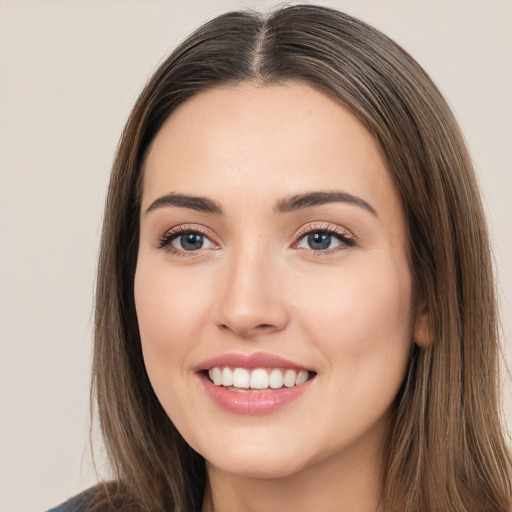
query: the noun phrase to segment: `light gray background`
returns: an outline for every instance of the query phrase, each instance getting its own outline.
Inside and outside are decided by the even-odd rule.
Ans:
[[[95,268],[104,198],[111,162],[122,127],[137,96],[152,71],[178,42],[204,21],[223,11],[243,7],[267,9],[273,1],[187,0],[149,1],[119,0],[0,0],[0,505],[0,512],[44,511],[96,481],[88,449],[88,393],[91,346],[92,309]],[[512,151],[512,4],[510,0],[342,0],[319,2],[337,7],[370,22],[400,43],[426,68],[448,99],[459,119],[475,161],[491,224],[500,283],[503,320],[511,367],[512,283]],[[512,403],[509,383],[505,398],[507,417],[512,424]]]

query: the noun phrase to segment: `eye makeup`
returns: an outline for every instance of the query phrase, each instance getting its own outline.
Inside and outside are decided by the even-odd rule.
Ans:
[[[331,255],[352,247],[356,245],[356,238],[350,231],[345,228],[328,223],[321,222],[312,223],[302,227],[296,235],[297,240],[292,247],[299,250],[305,250],[309,251],[315,256]],[[334,238],[338,245],[331,247]],[[302,241],[306,241],[307,247],[301,246]],[[327,243],[330,247],[324,247]]]
[[[167,231],[161,236],[158,237],[156,244],[157,248],[179,257],[186,257],[193,256],[203,250],[216,250],[220,248],[216,243],[212,241],[212,236],[209,231],[195,224],[186,224],[177,226]],[[177,240],[182,246],[182,248],[176,247],[175,243]],[[193,247],[195,243],[196,248]]]
[[[309,223],[300,229],[294,237],[294,241],[290,247],[295,250],[307,251],[315,256],[324,256],[332,255],[356,245],[356,240],[353,234],[348,230],[332,224],[323,222]],[[157,238],[156,247],[178,257],[187,257],[199,255],[208,250],[218,250],[221,246],[216,243],[210,231],[201,226],[194,224],[184,224],[172,228]]]

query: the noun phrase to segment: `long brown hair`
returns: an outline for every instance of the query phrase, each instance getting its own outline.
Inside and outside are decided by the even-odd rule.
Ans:
[[[265,16],[252,12],[233,12],[219,16],[198,29],[170,55],[146,85],[127,122],[114,163],[105,212],[97,285],[93,390],[107,452],[117,481],[115,488],[145,510],[185,512],[201,509],[206,477],[204,459],[187,445],[163,410],[152,389],[144,366],[134,304],[133,287],[138,245],[140,202],[144,159],[157,132],[176,106],[199,92],[219,85],[255,81],[264,86],[288,80],[302,80],[337,100],[355,114],[379,142],[400,196],[407,221],[415,294],[427,304],[430,320],[428,347],[413,345],[407,374],[396,400],[382,476],[383,493],[381,502],[385,511],[491,512],[512,510],[511,460],[499,421],[499,351],[496,302],[489,244],[483,211],[470,159],[458,126],[447,104],[424,70],[397,44],[365,23],[332,9],[310,5],[285,7]]]

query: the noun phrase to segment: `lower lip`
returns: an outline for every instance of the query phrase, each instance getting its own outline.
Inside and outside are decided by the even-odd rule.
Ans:
[[[310,379],[303,384],[289,388],[284,387],[276,390],[262,391],[235,392],[221,386],[216,386],[204,375],[200,373],[200,378],[207,393],[214,403],[228,412],[245,415],[253,415],[268,414],[278,410],[296,400],[308,390],[314,378]]]

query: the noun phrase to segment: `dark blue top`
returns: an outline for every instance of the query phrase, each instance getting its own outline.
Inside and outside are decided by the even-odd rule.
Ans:
[[[138,504],[137,500],[125,492],[119,490],[119,485],[114,482],[107,482],[98,484],[84,491],[58,506],[47,512],[114,512],[120,511],[127,512],[140,512],[146,509]]]
[[[87,497],[90,496],[90,489],[89,489],[73,497],[67,501],[56,507],[47,512],[86,512],[86,509],[83,507],[85,503]]]

